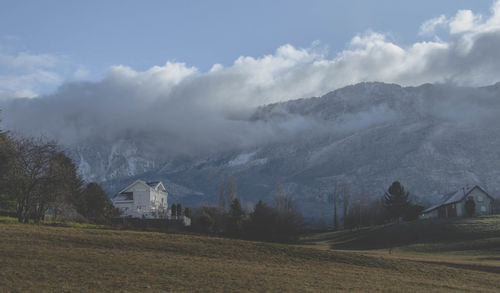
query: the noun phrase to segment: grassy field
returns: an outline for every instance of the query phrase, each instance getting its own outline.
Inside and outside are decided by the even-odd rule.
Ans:
[[[139,292],[184,291],[197,292],[226,291],[325,292],[340,291],[385,292],[495,292],[500,291],[499,274],[458,267],[385,257],[381,255],[367,255],[363,252],[324,250],[299,246],[253,242],[200,236],[129,231],[108,230],[97,227],[66,227],[25,225],[3,218],[0,222],[0,292]]]
[[[472,243],[488,239],[500,238],[500,215],[490,216],[471,218],[439,219],[431,219],[400,223],[395,223],[352,230],[314,234],[304,238],[304,242],[327,245],[335,249],[380,249],[405,246],[415,244],[444,244],[443,249],[448,250],[448,244],[459,242],[465,243],[469,241]]]
[[[390,224],[353,230],[312,234],[303,239],[306,247],[313,247],[328,250],[349,250],[366,256],[381,257],[386,259],[412,261],[423,263],[441,265],[469,270],[488,272],[500,274],[500,216],[489,216],[485,217],[427,220],[396,224]]]

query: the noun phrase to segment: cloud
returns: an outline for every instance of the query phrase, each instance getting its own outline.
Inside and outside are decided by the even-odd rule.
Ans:
[[[440,27],[444,27],[447,23],[448,21],[445,15],[440,15],[439,17],[433,18],[426,21],[420,26],[419,35],[424,36],[435,35],[436,31],[436,28]]]
[[[322,127],[317,121],[291,115],[288,120],[272,125],[246,120],[256,107],[264,104],[320,95],[343,86],[365,81],[379,81],[410,86],[426,83],[446,83],[464,86],[480,86],[496,83],[500,73],[500,0],[492,6],[492,12],[490,16],[479,15],[464,9],[451,17],[443,15],[425,22],[420,28],[420,35],[434,38],[438,28],[447,30],[448,37],[419,42],[406,46],[396,44],[383,34],[371,31],[354,36],[344,49],[331,57],[314,45],[310,48],[298,48],[286,43],[271,54],[257,57],[241,56],[228,66],[216,64],[206,73],[180,62],[170,62],[141,72],[121,64],[111,67],[104,79],[98,82],[75,82],[64,84],[56,92],[30,100],[18,99],[4,105],[5,122],[9,127],[36,134],[42,130],[66,143],[78,143],[89,138],[110,141],[125,137],[142,136],[161,143],[150,145],[165,152],[192,152],[237,147],[246,147],[309,132]],[[0,62],[20,72],[19,74],[4,74],[0,76],[0,90],[26,95],[35,95],[41,83],[53,84],[63,79],[57,72],[57,58],[45,55],[35,56],[21,54],[16,56],[3,56]],[[85,70],[71,72],[76,78],[86,76]]]
[[[24,52],[20,52],[16,54],[10,54],[2,51],[0,46],[0,97],[24,97],[33,98],[45,93],[52,92],[63,83],[72,80],[81,80],[88,77],[89,72],[84,67],[80,66],[75,69],[76,65],[71,62],[67,57],[61,55],[47,54],[31,54]]]
[[[73,77],[77,80],[82,80],[86,79],[89,75],[89,71],[83,67],[79,67],[73,74]]]
[[[54,72],[53,68],[57,67],[60,61],[57,57],[48,54],[32,55],[22,52],[16,55],[2,54],[0,51],[0,93],[6,94],[10,94],[16,97],[33,97],[37,96],[37,92],[41,90],[47,85],[56,86],[60,84],[63,80],[58,73]]]

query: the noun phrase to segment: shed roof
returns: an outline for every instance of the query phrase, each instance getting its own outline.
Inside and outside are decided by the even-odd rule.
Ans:
[[[462,201],[470,192],[476,188],[480,190],[485,194],[492,199],[493,199],[493,197],[487,193],[484,189],[477,185],[476,185],[472,187],[466,187],[446,194],[441,197],[443,198],[441,202],[442,203],[437,204],[426,209],[421,213],[427,213],[432,211],[442,206]]]

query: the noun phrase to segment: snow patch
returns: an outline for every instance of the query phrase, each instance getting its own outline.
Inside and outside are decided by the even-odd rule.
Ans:
[[[242,165],[247,164],[250,160],[256,153],[257,152],[250,152],[252,153],[248,153],[240,154],[234,159],[228,162],[228,165],[232,167]]]

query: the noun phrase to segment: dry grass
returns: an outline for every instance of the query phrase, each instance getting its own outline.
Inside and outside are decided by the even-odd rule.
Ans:
[[[229,291],[271,291],[318,292],[347,291],[378,292],[439,292],[444,291],[457,292],[499,292],[498,274],[402,260],[388,259],[378,256],[368,256],[355,252],[324,251],[312,248],[186,235],[175,235],[147,232],[119,231],[83,228],[23,225],[0,219],[0,292],[133,292],[188,291],[192,292]]]
[[[393,260],[411,261],[420,263],[435,264],[472,271],[489,272],[500,274],[500,216],[487,216],[487,217],[428,220],[397,224],[392,224],[363,228],[358,230],[321,233],[310,235],[304,238],[305,247],[313,247],[324,250],[341,249],[348,249],[353,253]]]
[[[362,250],[391,248],[419,244],[437,244],[431,249],[434,250],[441,246],[446,252],[449,248],[448,244],[453,243],[463,243],[464,245],[470,241],[482,240],[492,238],[500,238],[500,215],[488,216],[472,218],[438,219],[421,220],[417,221],[400,223],[393,223],[379,226],[365,227],[360,229],[321,233],[310,235],[303,239],[304,243],[320,244],[329,246],[334,249],[364,249]]]

